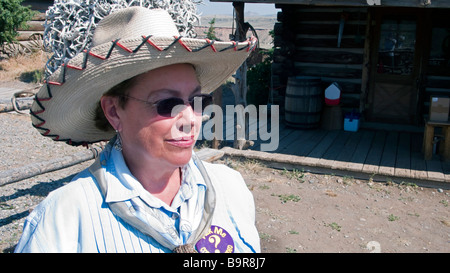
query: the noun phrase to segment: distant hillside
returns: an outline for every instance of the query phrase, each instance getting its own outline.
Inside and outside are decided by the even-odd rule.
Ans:
[[[216,35],[220,40],[227,41],[229,40],[229,36],[233,31],[233,27],[236,28],[235,24],[233,25],[233,17],[225,15],[206,15],[201,17],[201,23],[195,29],[199,38],[204,38],[209,27],[209,22],[214,18],[216,18],[214,26],[215,26]],[[272,30],[276,21],[276,15],[270,16],[253,16],[250,13],[245,15],[245,21],[251,24],[256,31],[258,36],[261,48],[272,48],[272,39],[269,34],[269,31]],[[250,32],[247,33],[250,35]]]
[[[259,15],[251,13],[247,13],[245,17],[245,21],[250,23],[254,28],[269,29],[273,29],[274,25],[276,21],[276,15],[264,16]],[[217,27],[232,27],[233,20],[233,16],[223,15],[205,15],[201,17],[200,26],[209,26],[209,22],[214,18],[216,18],[215,25]]]

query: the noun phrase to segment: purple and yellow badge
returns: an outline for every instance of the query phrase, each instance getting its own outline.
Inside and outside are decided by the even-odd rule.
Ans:
[[[196,243],[196,248],[199,253],[234,253],[234,242],[232,237],[226,230],[222,228],[217,226],[211,225],[209,232],[202,238]]]

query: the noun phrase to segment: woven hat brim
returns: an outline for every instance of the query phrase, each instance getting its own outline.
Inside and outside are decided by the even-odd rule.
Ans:
[[[42,135],[49,137],[56,141],[63,141],[71,145],[84,145],[110,139],[115,133],[102,131],[95,126],[95,112],[98,102],[103,94],[111,88],[125,80],[156,68],[179,63],[189,63],[194,65],[203,93],[209,93],[213,91],[232,75],[245,60],[256,45],[255,40],[240,43],[211,41],[207,39],[198,39],[174,37],[142,37],[120,40],[99,45],[76,56],[53,73],[36,95],[31,109],[32,121],[33,126],[39,130]]]

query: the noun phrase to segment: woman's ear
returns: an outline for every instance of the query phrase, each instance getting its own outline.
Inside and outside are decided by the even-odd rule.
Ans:
[[[117,131],[121,131],[121,122],[119,114],[118,116],[119,99],[118,97],[108,96],[102,96],[100,102],[105,116],[113,128]]]

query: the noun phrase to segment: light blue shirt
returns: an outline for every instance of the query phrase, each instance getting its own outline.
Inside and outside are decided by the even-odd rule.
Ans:
[[[179,190],[170,206],[147,192],[131,173],[125,163],[121,153],[112,148],[109,154],[101,153],[101,159],[106,160],[105,173],[108,189],[105,201],[95,180],[87,169],[78,174],[70,183],[52,192],[26,219],[22,236],[15,250],[17,252],[127,252],[148,253],[171,252],[156,241],[133,227],[112,213],[107,202],[124,201],[136,208],[137,216],[148,223],[152,224],[145,215],[145,206],[158,209],[167,216],[168,221],[162,222],[169,229],[174,229],[175,240],[179,244],[184,244],[200,222],[203,210],[203,203],[206,187],[203,177],[192,160],[182,168],[182,183]],[[242,177],[239,173],[223,165],[203,162],[216,193],[216,206],[213,217],[211,235],[222,240],[222,244],[226,243],[230,252],[260,252],[259,236],[255,226],[255,210],[253,198]],[[205,243],[215,241],[205,237],[201,241]],[[224,250],[224,246],[217,248],[217,243],[215,251]],[[210,250],[208,244],[202,251]]]

